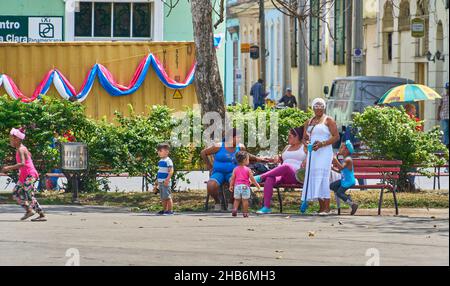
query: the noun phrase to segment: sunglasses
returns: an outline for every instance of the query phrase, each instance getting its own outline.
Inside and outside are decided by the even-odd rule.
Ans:
[[[325,109],[325,106],[321,104],[317,104],[313,106],[313,109],[321,109],[319,110]]]

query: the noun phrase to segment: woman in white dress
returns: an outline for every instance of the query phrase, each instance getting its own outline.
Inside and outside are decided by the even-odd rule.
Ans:
[[[320,98],[315,98],[312,103],[312,107],[314,112],[314,117],[309,120],[305,123],[304,133],[305,145],[313,143],[313,151],[311,155],[311,160],[307,162],[304,186],[302,194],[302,201],[319,201],[320,208],[318,213],[324,215],[329,214],[330,210],[330,177],[333,155],[332,145],[340,139],[335,120],[325,114],[326,104],[324,99]]]

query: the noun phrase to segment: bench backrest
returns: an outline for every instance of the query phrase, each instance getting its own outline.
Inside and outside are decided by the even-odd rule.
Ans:
[[[354,165],[355,177],[359,179],[398,179],[402,164],[402,161],[398,160],[381,160],[359,159],[354,159],[353,161]]]

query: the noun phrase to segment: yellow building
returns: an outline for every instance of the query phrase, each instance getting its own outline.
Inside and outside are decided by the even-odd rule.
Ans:
[[[195,62],[195,45],[191,42],[68,42],[66,43],[50,43],[28,44],[6,43],[0,44],[0,74],[5,74],[11,77],[26,97],[30,97],[43,78],[45,74],[54,68],[58,69],[71,83],[78,92],[92,66],[97,63],[101,64],[109,70],[117,82],[125,86],[129,84],[141,60],[151,52],[160,60],[169,77],[179,82],[183,81]],[[103,117],[112,118],[116,110],[128,114],[128,105],[132,104],[136,113],[147,112],[150,105],[166,105],[176,110],[182,110],[187,106],[192,107],[197,101],[194,84],[178,91],[165,86],[151,67],[142,85],[134,93],[124,96],[111,96],[100,84],[97,77],[89,94],[84,102],[88,116],[99,119]],[[60,97],[53,84],[47,94]],[[0,85],[0,95],[6,93],[4,87]]]

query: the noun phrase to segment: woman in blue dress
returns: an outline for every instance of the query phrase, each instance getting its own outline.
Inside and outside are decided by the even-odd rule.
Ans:
[[[219,190],[222,185],[229,182],[234,169],[237,165],[235,158],[235,154],[240,151],[245,151],[246,149],[244,145],[239,142],[239,137],[235,128],[233,130],[233,134],[231,138],[223,139],[221,143],[217,143],[211,146],[206,148],[201,152],[201,156],[211,174],[208,182],[207,183],[207,192],[215,201],[214,211],[220,211],[221,209],[219,194]],[[249,154],[251,162],[266,162],[266,159],[257,157],[253,155]],[[214,157],[213,164],[210,159],[210,156]],[[232,206],[232,201],[230,201],[228,207]]]

